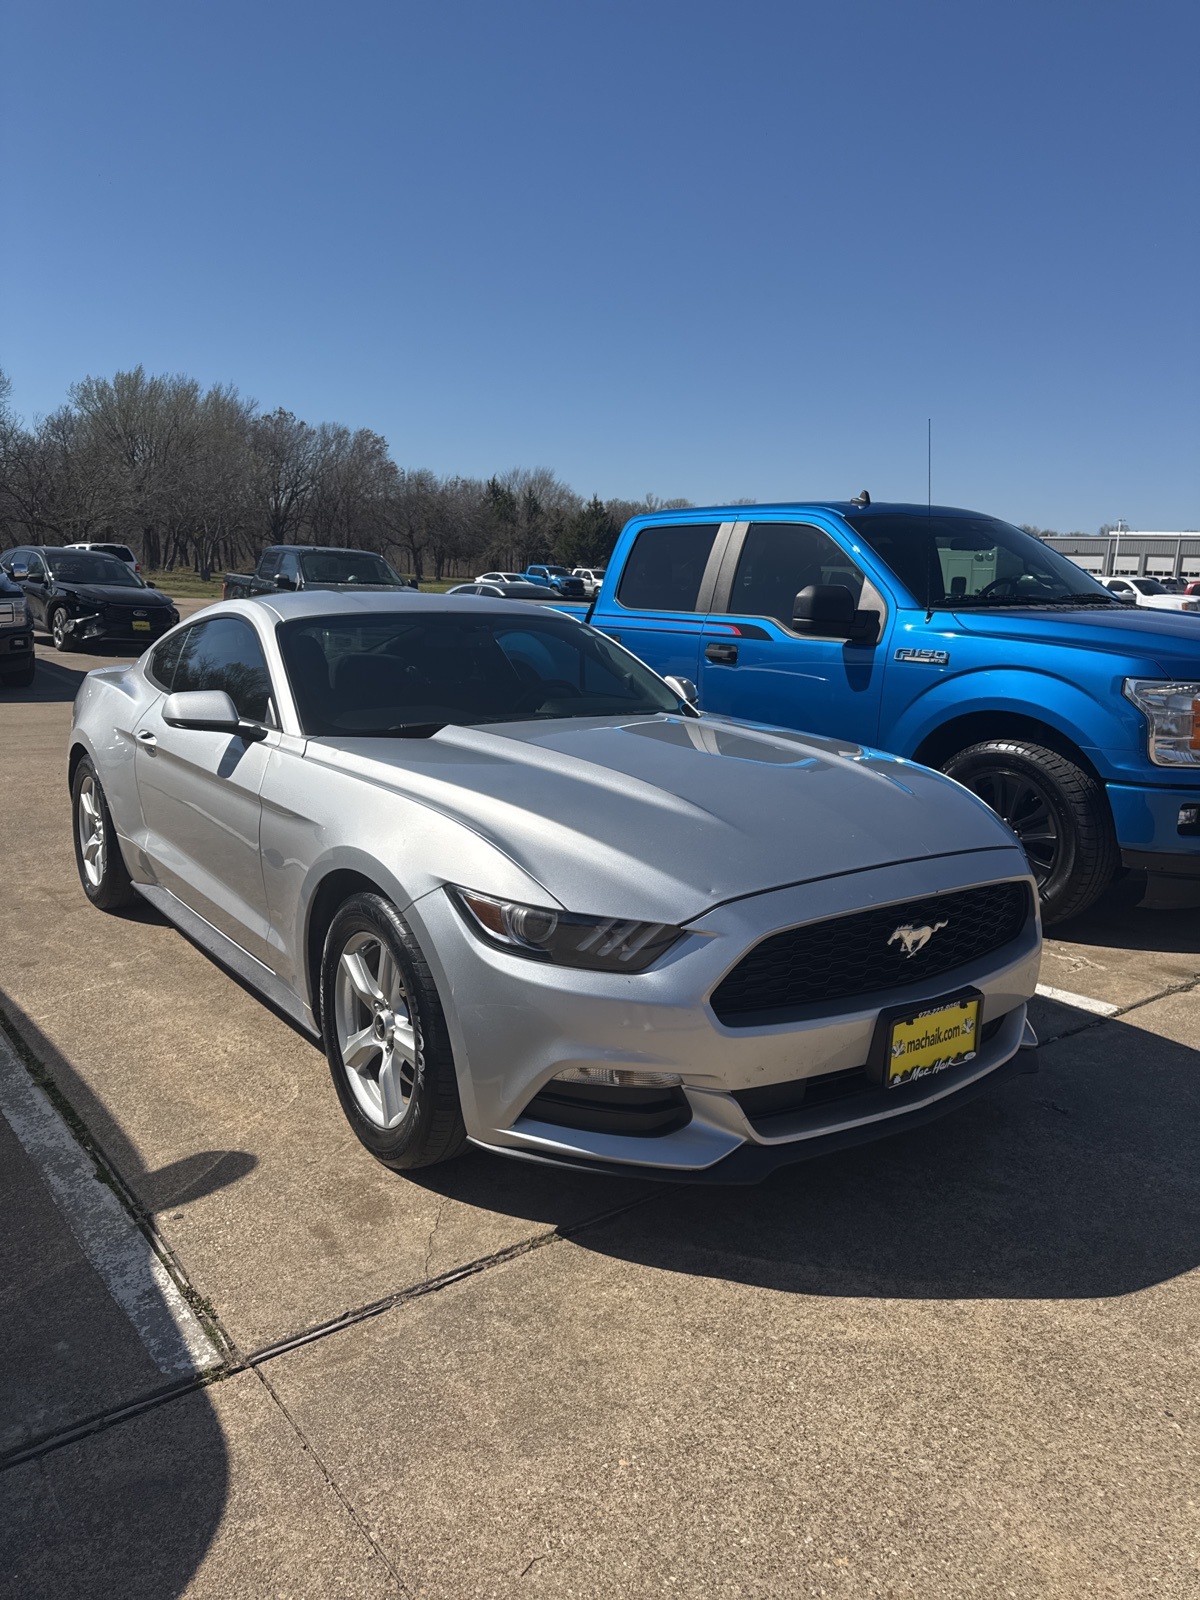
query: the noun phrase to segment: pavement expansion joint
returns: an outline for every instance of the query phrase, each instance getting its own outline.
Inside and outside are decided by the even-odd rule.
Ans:
[[[138,1401],[95,1414],[65,1429],[48,1434],[0,1457],[0,1473],[42,1457],[205,1388],[250,1370],[263,1380],[273,1398],[278,1398],[260,1370],[266,1363],[418,1299],[431,1295],[544,1247],[564,1241],[589,1228],[595,1227],[664,1197],[655,1192],[607,1209],[562,1228],[550,1229],[373,1302],[350,1309],[333,1318],[243,1355],[226,1332],[222,1334],[229,1353],[225,1362],[190,1380],[169,1385]],[[309,1444],[304,1441],[315,1460],[319,1459]],[[403,1591],[403,1583],[388,1564]]]

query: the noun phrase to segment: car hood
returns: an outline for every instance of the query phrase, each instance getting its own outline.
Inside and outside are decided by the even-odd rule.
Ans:
[[[133,589],[126,586],[65,581],[56,579],[53,586],[57,592],[72,595],[83,601],[96,604],[118,604],[149,609],[172,606],[172,601],[163,593],[154,589]]]
[[[1200,676],[1200,614],[1122,606],[1094,611],[1050,612],[1036,608],[992,613],[962,611],[953,613],[961,633],[1036,645],[1056,645],[1131,658],[1168,675]]]
[[[630,720],[586,719],[515,723],[477,728],[448,727],[429,739],[312,739],[305,756],[343,768],[437,809],[489,841],[570,910],[653,920],[687,921],[719,903],[772,888],[890,864],[977,850],[1014,847],[1014,871],[1025,870],[1011,833],[982,802],[947,778],[915,764],[846,743],[707,717],[700,719],[663,715]]]

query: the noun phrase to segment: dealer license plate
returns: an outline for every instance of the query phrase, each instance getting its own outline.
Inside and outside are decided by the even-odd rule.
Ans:
[[[886,1061],[886,1087],[892,1087],[918,1080],[973,1059],[976,1053],[980,999],[965,997],[950,1003],[898,1018],[891,1024]]]
[[[134,619],[132,625],[134,631],[150,631],[151,625],[148,620],[140,620]]]

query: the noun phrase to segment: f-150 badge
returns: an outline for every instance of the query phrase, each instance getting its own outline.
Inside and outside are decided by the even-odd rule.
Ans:
[[[895,651],[894,659],[898,661],[944,666],[949,664],[950,656],[949,652],[944,650],[909,648],[900,648]]]

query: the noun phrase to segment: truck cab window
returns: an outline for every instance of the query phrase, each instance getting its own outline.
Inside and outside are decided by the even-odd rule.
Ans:
[[[617,596],[618,602],[627,609],[653,611],[692,611],[696,609],[701,582],[720,524],[666,524],[647,527],[639,533],[626,561]]]
[[[741,551],[727,610],[738,615],[771,617],[790,628],[796,593],[810,585],[841,585],[849,589],[857,608],[865,578],[861,570],[830,536],[812,525],[796,523],[753,523],[748,530]]]

